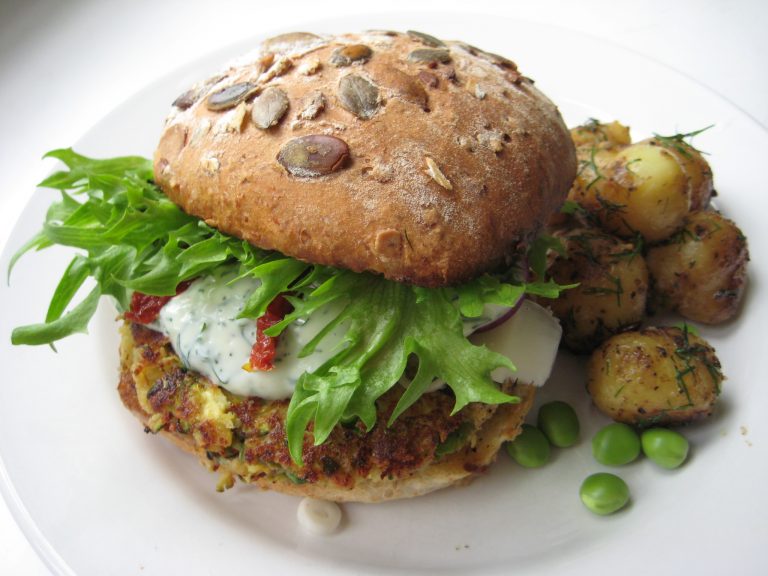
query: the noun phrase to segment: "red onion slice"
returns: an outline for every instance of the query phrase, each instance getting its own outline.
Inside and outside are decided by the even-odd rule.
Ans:
[[[480,326],[473,330],[470,334],[476,334],[485,332],[494,329],[507,321],[514,316],[514,314],[518,311],[524,300],[524,296],[521,296],[518,300],[515,305],[509,308],[502,314],[487,323]]]

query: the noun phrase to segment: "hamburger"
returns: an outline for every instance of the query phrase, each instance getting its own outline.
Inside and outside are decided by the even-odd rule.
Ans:
[[[469,480],[492,464],[502,443],[515,437],[533,400],[535,379],[516,371],[509,357],[469,337],[476,330],[541,317],[542,311],[523,301],[525,294],[554,297],[561,287],[542,277],[548,241],[539,235],[544,224],[563,201],[577,170],[573,144],[557,109],[508,58],[418,32],[375,31],[335,36],[295,33],[272,38],[216,75],[190,88],[174,101],[152,161],[134,157],[92,161],[67,149],[51,152],[70,168],[41,183],[65,192],[49,212],[44,230],[17,253],[58,243],[86,250],[74,257],[54,295],[45,323],[16,329],[11,339],[18,344],[44,344],[85,328],[100,295],[112,296],[122,317],[119,392],[123,403],[141,420],[147,432],[164,435],[221,474],[221,489],[239,479],[263,488],[338,501],[375,501],[414,496]],[[88,275],[97,281],[91,292],[68,312],[67,308]],[[524,334],[520,345],[536,348],[535,336]]]

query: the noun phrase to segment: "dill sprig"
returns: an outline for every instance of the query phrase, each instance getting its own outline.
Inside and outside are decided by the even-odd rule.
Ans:
[[[668,136],[666,136],[654,133],[654,137],[665,146],[672,148],[679,152],[682,156],[691,157],[690,151],[692,150],[701,154],[707,154],[707,153],[694,147],[691,143],[687,141],[714,127],[714,123],[701,129],[686,133],[679,133]]]

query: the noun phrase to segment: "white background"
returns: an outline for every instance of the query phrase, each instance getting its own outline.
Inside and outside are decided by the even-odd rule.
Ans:
[[[39,159],[47,150],[70,145],[115,106],[148,83],[214,49],[293,23],[297,29],[308,28],[301,23],[335,16],[379,12],[437,11],[500,14],[581,31],[630,48],[666,64],[721,94],[764,126],[768,126],[768,35],[764,32],[768,16],[768,3],[763,0],[657,1],[582,0],[578,2],[547,0],[498,2],[482,1],[388,1],[377,4],[328,0],[309,2],[223,0],[111,1],[0,0],[0,248],[3,244],[35,185],[52,166]],[[0,501],[0,575],[41,575],[49,573],[20,532],[4,502]],[[600,74],[599,54],[587,67]]]

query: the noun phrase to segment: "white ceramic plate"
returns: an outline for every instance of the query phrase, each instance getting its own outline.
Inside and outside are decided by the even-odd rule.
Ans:
[[[621,120],[631,125],[637,139],[656,133],[688,132],[715,123],[695,144],[710,154],[721,209],[740,224],[752,246],[750,286],[743,313],[735,322],[701,331],[716,347],[728,377],[715,417],[686,431],[693,445],[691,460],[679,471],[665,472],[642,460],[618,471],[632,488],[632,506],[613,517],[596,517],[584,509],[577,496],[580,483],[588,474],[604,469],[591,458],[588,439],[606,420],[591,408],[580,363],[564,354],[539,400],[568,399],[578,410],[584,428],[580,446],[556,453],[553,462],[541,470],[522,470],[503,457],[490,473],[466,488],[448,490],[418,499],[372,506],[346,505],[342,531],[326,539],[301,534],[295,521],[296,499],[239,486],[221,495],[214,491],[215,478],[163,440],[145,435],[116,395],[117,367],[114,310],[105,304],[94,319],[90,335],[73,337],[58,345],[58,355],[47,348],[12,348],[8,343],[11,327],[41,319],[53,288],[70,255],[59,248],[24,257],[15,271],[10,287],[0,287],[0,332],[3,336],[3,381],[0,385],[0,486],[22,528],[50,568],[60,574],[219,574],[276,570],[290,574],[398,573],[533,574],[622,572],[627,573],[757,573],[768,566],[763,548],[768,538],[768,500],[763,493],[768,481],[768,431],[763,414],[768,402],[763,331],[768,321],[768,302],[758,297],[768,266],[763,252],[768,235],[760,220],[768,211],[762,168],[768,155],[768,135],[738,109],[682,75],[634,53],[567,31],[492,17],[423,15],[403,21],[391,16],[322,22],[313,29],[326,32],[371,28],[422,29],[443,37],[455,37],[514,58],[560,106],[571,125],[593,117]],[[249,47],[241,45],[179,70],[135,95],[92,129],[75,148],[88,155],[150,154],[171,101],[193,81]],[[36,192],[16,226],[0,265],[5,270],[10,253],[37,230],[53,192]]]

